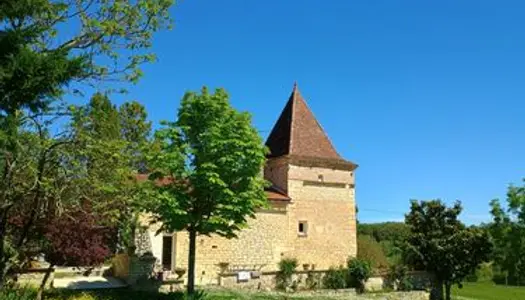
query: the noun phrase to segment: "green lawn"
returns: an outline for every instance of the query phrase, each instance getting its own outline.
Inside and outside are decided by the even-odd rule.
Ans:
[[[183,293],[177,293],[165,294],[156,292],[136,291],[123,288],[121,289],[113,289],[86,291],[64,290],[52,290],[45,293],[45,300],[184,300]],[[308,297],[302,297],[294,295],[282,295],[258,293],[252,293],[245,291],[208,291],[206,299],[213,300],[304,300],[334,300],[334,297],[322,297],[318,296]],[[35,290],[29,289],[19,289],[21,290],[0,291],[0,300],[6,299],[13,300],[34,300]]]
[[[492,283],[465,283],[462,289],[455,287],[452,292],[453,296],[459,296],[475,300],[525,300],[525,287],[509,287],[500,285],[496,285]]]

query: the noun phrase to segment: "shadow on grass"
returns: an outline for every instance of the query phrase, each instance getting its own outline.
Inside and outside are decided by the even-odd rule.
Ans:
[[[139,291],[126,288],[118,288],[116,289],[81,290],[73,290],[59,289],[47,291],[45,295],[45,300],[69,300],[73,299],[84,300],[181,300],[185,298],[182,292],[160,293],[152,291]]]

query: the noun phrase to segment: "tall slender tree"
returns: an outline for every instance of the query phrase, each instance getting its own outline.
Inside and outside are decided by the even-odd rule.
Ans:
[[[146,174],[149,170],[146,154],[151,148],[151,122],[147,120],[147,114],[144,106],[135,101],[123,103],[119,109],[119,114],[121,137],[126,144],[124,151],[127,161],[128,166],[134,174]],[[123,248],[127,249],[129,254],[133,255],[136,249],[135,238],[139,223],[140,204],[142,197],[142,188],[139,182],[133,181],[126,186],[125,192],[129,201],[127,205],[122,209],[121,213],[120,230],[119,239]]]
[[[264,191],[265,182],[260,173],[265,160],[266,149],[256,129],[252,126],[249,114],[237,112],[230,104],[227,93],[220,88],[211,95],[205,87],[200,93],[188,92],[182,100],[176,122],[164,122],[165,127],[155,132],[161,150],[151,157],[155,171],[150,175],[153,189],[148,208],[156,221],[161,222],[160,231],[187,231],[189,240],[188,265],[188,293],[191,298],[194,294],[196,239],[197,235],[210,235],[214,234],[228,238],[236,237],[237,232],[246,226],[249,217],[254,217],[256,208],[266,205],[266,197]]]

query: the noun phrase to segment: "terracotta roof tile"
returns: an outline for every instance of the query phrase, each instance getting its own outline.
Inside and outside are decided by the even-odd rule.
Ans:
[[[295,156],[304,158],[327,159],[333,161],[337,161],[346,162],[355,166],[356,165],[343,159],[337,152],[326,134],[304,100],[295,84],[289,99],[278,120],[272,130],[266,142],[267,147],[271,150],[268,158],[284,156]]]
[[[275,201],[289,201],[291,200],[289,196],[285,193],[276,187],[273,186],[265,188],[265,192],[268,200]],[[166,185],[172,182],[173,180],[169,178],[164,178],[162,179],[156,180],[156,185],[163,186],[161,185]],[[143,182],[147,180],[149,175],[147,174],[137,174],[135,177],[138,182]]]

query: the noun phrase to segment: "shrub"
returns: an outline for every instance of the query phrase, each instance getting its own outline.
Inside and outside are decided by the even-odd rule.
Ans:
[[[476,276],[478,281],[481,282],[487,282],[492,281],[494,275],[493,268],[491,263],[482,263],[478,268],[476,271]]]
[[[319,286],[320,288],[322,283],[321,280],[321,275],[320,273],[316,273],[312,271],[308,271],[307,274],[307,278],[306,276],[305,282],[307,289],[314,290],[319,288]]]
[[[408,275],[407,274],[408,270],[407,266],[400,264],[396,265],[392,265],[387,276],[392,288],[396,288],[401,291],[409,291],[413,289],[413,285]]]
[[[32,289],[26,288],[14,289],[16,288],[5,288],[1,290],[0,291],[0,299],[5,300],[31,300],[35,299],[36,295],[36,291]]]
[[[359,235],[357,240],[358,248],[357,254],[357,258],[371,262],[371,267],[375,269],[384,269],[388,268],[389,263],[384,251],[383,246],[372,237],[367,235]]]
[[[298,264],[297,259],[293,258],[283,258],[279,263],[279,270],[276,276],[276,286],[278,289],[285,290],[292,285],[292,275],[293,275]]]
[[[361,293],[364,292],[364,284],[369,278],[371,274],[371,266],[369,261],[356,258],[350,258],[347,263],[348,268],[348,272],[350,276],[351,282],[355,287],[357,292]]]
[[[331,289],[342,289],[347,287],[348,277],[348,271],[344,268],[341,266],[337,268],[332,267],[328,270],[323,279],[323,284],[324,288]]]

